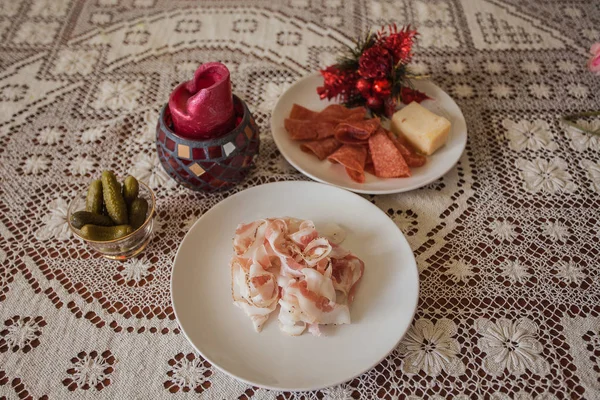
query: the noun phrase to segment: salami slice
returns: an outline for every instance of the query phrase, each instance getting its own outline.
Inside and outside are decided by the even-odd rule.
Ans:
[[[326,138],[333,137],[335,133],[335,128],[339,122],[319,121],[319,122],[315,122],[315,129],[317,133],[317,139],[324,139]]]
[[[317,138],[322,139],[334,136],[335,134],[335,130],[339,123],[349,121],[354,121],[363,120],[363,115],[356,113],[350,115],[346,118],[344,120],[332,118],[321,121],[317,118],[316,119],[315,125],[317,132]]]
[[[347,168],[345,168],[346,172],[350,178],[354,181],[358,183],[364,183],[365,179],[364,170],[362,171],[357,171]]]
[[[309,109],[297,104],[294,104],[290,113],[289,117],[290,119],[305,120],[310,120],[315,118],[319,113],[315,111]]]
[[[366,108],[359,106],[360,107],[349,108],[348,110],[350,114],[354,115],[358,115],[364,118],[366,114]]]
[[[335,136],[338,141],[348,144],[360,144],[367,143],[368,138],[381,126],[379,118],[372,118],[372,119],[353,121],[353,120],[341,122],[335,129]]]
[[[375,171],[374,166],[373,164],[366,164],[365,167],[365,172],[375,176],[376,175]]]
[[[358,121],[363,119],[366,111],[363,107],[348,109],[341,105],[330,105],[320,112],[313,111],[297,104],[294,104],[289,117],[284,122],[284,126],[289,133],[292,140],[316,140],[328,138],[334,136],[336,126],[343,121]]]
[[[350,109],[338,104],[334,104],[328,106],[318,114],[317,119],[322,121],[331,120],[341,121],[350,117],[357,117],[364,118],[366,113],[366,109],[362,107],[358,107]]]
[[[376,177],[386,178],[409,177],[411,173],[409,168],[401,153],[392,141],[387,135],[384,129],[382,128],[369,138],[369,148],[373,161]]]
[[[373,164],[373,160],[369,150],[367,146],[368,153],[367,151],[367,153],[366,162],[365,160],[365,165]]]
[[[313,121],[315,120],[299,120],[286,118],[283,125],[290,135],[291,139],[299,141],[302,140],[318,140],[334,136],[336,123]]]
[[[315,123],[310,120],[300,120],[296,119],[286,118],[284,121],[284,126],[290,135],[292,140],[313,140],[317,138],[317,131],[315,127]]]
[[[343,165],[351,179],[359,183],[363,183],[365,179],[364,172],[364,168],[367,154],[367,150],[365,146],[343,145],[327,158],[331,163],[339,163]]]
[[[317,156],[320,160],[324,160],[338,149],[342,144],[332,137],[321,140],[318,140],[305,142],[301,144],[301,150],[308,153],[312,153]]]
[[[416,153],[404,138],[402,138],[389,131],[388,130],[387,134],[390,139],[394,143],[396,147],[400,152],[408,165],[410,168],[423,166],[428,159],[424,156]]]

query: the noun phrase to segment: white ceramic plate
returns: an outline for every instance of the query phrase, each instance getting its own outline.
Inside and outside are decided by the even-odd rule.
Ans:
[[[195,348],[217,368],[249,384],[276,390],[314,390],[345,382],[375,366],[395,348],[411,323],[418,299],[418,272],[412,252],[402,233],[386,214],[362,197],[335,187],[312,182],[280,182],[253,187],[228,198],[215,206],[199,219],[185,237],[176,255],[171,280],[171,295],[176,317],[185,335]],[[279,331],[276,309],[260,334],[255,332],[249,319],[232,301],[229,261],[232,254],[232,239],[237,224],[261,218],[287,216],[313,220],[318,228],[329,222],[336,222],[347,230],[347,237],[342,244],[365,262],[364,276],[359,285],[351,311],[352,325],[325,326],[324,336],[316,337],[306,333],[299,337],[286,336]]]
[[[412,176],[407,178],[382,179],[366,173],[366,181],[362,184],[354,182],[349,178],[340,164],[332,164],[326,160],[320,161],[315,156],[302,151],[298,142],[291,140],[284,126],[284,120],[289,116],[292,106],[296,103],[313,110],[321,110],[336,101],[320,100],[315,88],[322,86],[323,80],[320,74],[313,74],[298,81],[285,92],[279,99],[272,113],[271,128],[275,143],[286,160],[298,170],[313,179],[360,193],[375,194],[385,194],[402,192],[416,189],[434,181],[448,172],[458,161],[466,145],[467,137],[466,123],[461,111],[455,102],[444,91],[434,84],[428,81],[415,81],[413,86],[417,89],[424,92],[434,100],[426,100],[420,104],[437,114],[446,117],[453,125],[446,145],[429,157],[426,164],[422,167],[411,169]]]

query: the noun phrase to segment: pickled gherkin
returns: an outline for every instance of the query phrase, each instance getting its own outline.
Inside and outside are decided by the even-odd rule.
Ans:
[[[110,217],[116,225],[123,225],[128,223],[127,207],[121,192],[121,186],[117,180],[116,177],[112,171],[102,171],[102,181],[103,197],[107,212]]]
[[[126,177],[123,183],[123,196],[125,201],[127,205],[131,205],[134,200],[138,197],[139,191],[139,184],[135,177],[130,175]]]
[[[111,218],[107,216],[86,211],[77,211],[71,215],[71,222],[72,226],[78,229],[82,228],[85,225],[89,224],[105,226],[112,226],[113,222]]]
[[[135,230],[142,226],[145,221],[148,208],[148,203],[145,199],[141,198],[137,198],[130,204],[129,214],[129,218],[131,226]]]
[[[85,202],[85,210],[73,212],[69,217],[70,226],[74,229],[76,234],[88,240],[101,242],[117,240],[126,237],[144,225],[150,207],[147,199],[139,197],[140,193],[140,184],[134,176],[128,176],[120,183],[112,171],[106,170],[102,172],[101,179],[92,181],[87,192]],[[130,245],[126,244],[124,248]]]
[[[93,180],[88,189],[86,200],[86,211],[97,214],[101,214],[103,206],[103,189],[101,180]]]
[[[101,226],[97,225],[87,224],[82,227],[80,231],[81,235],[85,238],[89,240],[100,241],[108,241],[118,239],[123,237],[133,232],[132,226],[128,225],[121,225],[106,227],[108,226]]]

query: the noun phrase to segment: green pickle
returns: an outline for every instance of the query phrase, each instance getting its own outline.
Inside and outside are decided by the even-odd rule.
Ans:
[[[117,180],[113,172],[109,171],[102,171],[102,183],[104,203],[109,216],[116,225],[124,225],[128,223],[127,207],[121,192],[121,186]]]
[[[123,237],[133,232],[132,226],[128,225],[121,225],[106,227],[108,226],[101,226],[97,225],[87,224],[82,227],[80,231],[82,236],[87,239],[97,241],[108,241],[118,239]]]
[[[86,211],[77,211],[71,215],[71,222],[72,226],[78,229],[82,228],[85,225],[89,224],[105,226],[112,226],[113,222],[111,218],[107,216],[99,214]]]
[[[86,200],[86,211],[97,214],[101,214],[103,207],[103,189],[101,180],[93,180],[88,189]]]
[[[129,213],[130,223],[133,229],[135,230],[142,226],[146,219],[146,215],[148,210],[148,203],[145,199],[141,198],[137,198],[131,203]]]
[[[134,200],[138,197],[139,191],[139,184],[135,177],[130,175],[126,177],[123,183],[123,195],[125,202],[130,206]]]

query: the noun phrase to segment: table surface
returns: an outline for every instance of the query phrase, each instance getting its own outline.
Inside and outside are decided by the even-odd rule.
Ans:
[[[33,0],[0,2],[0,398],[70,399],[79,398],[335,399],[366,398],[482,398],[509,399],[600,398],[600,138],[585,135],[559,124],[560,115],[600,108],[600,78],[586,71],[587,49],[600,38],[600,8],[597,2],[572,0],[563,2],[503,0],[400,1],[316,0],[203,2],[155,0]],[[365,196],[392,217],[408,238],[420,268],[421,296],[413,327],[397,349],[377,367],[344,385],[309,393],[276,393],[247,386],[221,373],[195,353],[178,328],[169,299],[169,277],[176,248],[194,221],[228,194],[202,195],[174,185],[158,163],[153,142],[157,113],[176,83],[189,79],[199,63],[218,60],[228,64],[236,92],[247,100],[261,128],[261,152],[251,176],[237,190],[272,181],[306,179],[285,162],[273,144],[268,121],[278,96],[294,81],[333,62],[336,52],[362,30],[391,22],[415,24],[421,33],[414,66],[455,98],[466,118],[470,140],[458,165],[442,178],[422,189],[398,195]],[[106,167],[122,176],[129,172],[152,185],[158,195],[157,233],[143,256],[123,263],[102,260],[71,237],[65,218],[68,200]],[[599,129],[600,119],[585,123]]]

